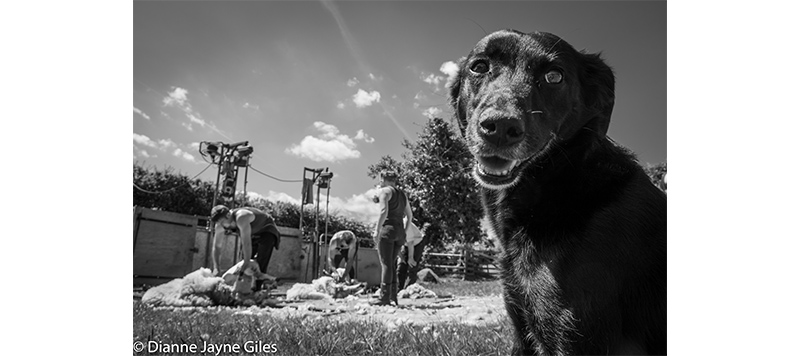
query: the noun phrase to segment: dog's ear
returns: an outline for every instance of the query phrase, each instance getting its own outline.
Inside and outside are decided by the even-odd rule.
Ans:
[[[449,84],[449,96],[450,104],[453,109],[455,118],[456,118],[462,137],[464,136],[467,124],[466,117],[466,112],[465,105],[461,99],[460,94],[464,77],[462,73],[462,70],[466,61],[466,57],[461,57],[458,62],[458,70],[455,75],[451,80]]]
[[[585,126],[595,132],[603,138],[606,134],[609,126],[615,99],[615,78],[612,70],[601,58],[599,54],[592,54],[582,53],[583,57],[583,72],[581,76],[582,97],[585,99],[585,106],[588,111],[586,114],[590,115],[591,119]]]

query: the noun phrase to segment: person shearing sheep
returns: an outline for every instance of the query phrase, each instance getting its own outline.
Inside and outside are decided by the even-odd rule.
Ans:
[[[242,265],[239,272],[241,274],[249,268],[254,258],[261,273],[266,273],[273,249],[278,250],[280,242],[280,234],[271,215],[256,208],[248,207],[237,208],[232,210],[223,205],[216,205],[211,212],[211,222],[216,224],[212,248],[213,272],[215,276],[219,274],[219,257],[226,237],[239,233],[243,255]],[[262,281],[256,281],[256,290],[261,289]]]
[[[327,259],[329,271],[333,275],[343,259],[345,261],[344,272],[340,277],[344,279],[348,283],[355,278],[355,258],[358,247],[357,244],[358,240],[353,232],[348,230],[343,230],[334,234],[329,242],[328,255]]]

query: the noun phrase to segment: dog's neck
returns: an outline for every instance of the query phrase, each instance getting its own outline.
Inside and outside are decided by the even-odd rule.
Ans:
[[[522,227],[544,232],[555,231],[567,231],[578,226],[555,226],[553,221],[582,221],[584,216],[604,202],[604,195],[610,196],[635,174],[635,164],[624,166],[607,163],[621,161],[609,157],[621,155],[632,156],[629,152],[611,142],[608,138],[598,136],[588,130],[584,130],[571,139],[560,143],[537,162],[533,162],[522,174],[518,183],[511,187],[501,190],[481,188],[481,194],[486,212],[497,234],[502,238],[509,238],[519,231],[508,231],[509,227]],[[564,215],[575,216],[575,219],[563,219]]]

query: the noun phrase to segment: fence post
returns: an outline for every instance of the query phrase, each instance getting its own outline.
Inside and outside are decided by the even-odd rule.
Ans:
[[[463,269],[464,267],[464,271],[463,280],[469,280],[471,271],[470,267],[471,253],[470,249],[465,244],[465,248],[462,252],[462,257],[464,264]]]

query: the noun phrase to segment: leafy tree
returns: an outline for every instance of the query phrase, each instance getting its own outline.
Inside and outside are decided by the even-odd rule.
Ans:
[[[662,162],[655,165],[647,164],[643,167],[645,171],[654,185],[666,193],[667,187],[666,181],[667,167],[667,162]]]
[[[441,118],[435,118],[428,121],[414,143],[404,140],[402,144],[408,151],[403,153],[404,162],[400,162],[389,156],[385,156],[376,164],[368,166],[368,176],[375,178],[384,168],[398,172],[398,185],[408,192],[416,223],[425,229],[425,234],[432,236],[432,243],[439,247],[453,242],[470,243],[482,240],[483,235],[480,228],[480,220],[482,213],[477,184],[471,177],[472,161],[465,143],[455,135],[449,124]]]
[[[160,170],[155,168],[147,169],[135,162],[133,169],[133,205],[137,206],[192,215],[204,216],[208,215],[212,205],[214,193],[214,184],[197,179],[191,181],[188,176],[174,172],[170,166]]]

